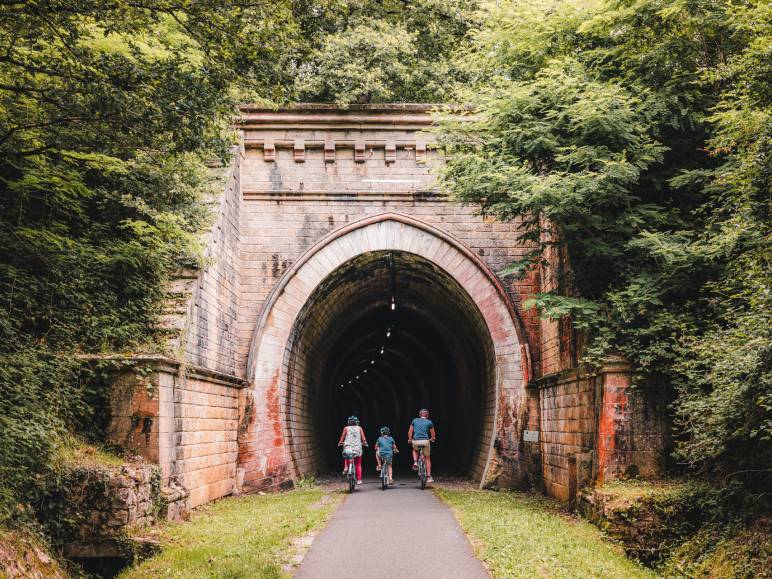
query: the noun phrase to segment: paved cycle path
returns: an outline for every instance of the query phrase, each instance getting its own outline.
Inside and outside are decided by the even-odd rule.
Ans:
[[[429,490],[420,491],[417,480],[414,476],[385,491],[381,491],[380,482],[372,479],[368,480],[346,499],[333,516],[328,525],[316,538],[295,575],[299,579],[402,579],[447,579],[451,578],[484,579],[489,577],[479,560],[475,558],[470,544],[448,507]]]

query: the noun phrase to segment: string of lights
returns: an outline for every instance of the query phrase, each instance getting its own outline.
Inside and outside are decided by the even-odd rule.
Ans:
[[[395,312],[397,307],[396,292],[396,271],[393,252],[389,252],[388,257],[388,261],[390,273],[390,311]],[[339,388],[345,388],[346,384],[352,385],[356,383],[363,374],[367,374],[368,368],[361,369],[361,374],[357,374],[346,382],[340,382]],[[388,325],[385,331],[385,338],[390,340],[393,330],[393,325]],[[379,351],[379,355],[383,356],[386,349],[386,344],[381,344]],[[373,367],[376,363],[376,359],[371,359],[368,364]]]

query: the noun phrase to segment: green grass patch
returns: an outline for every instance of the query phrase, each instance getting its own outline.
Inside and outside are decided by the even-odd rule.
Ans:
[[[766,519],[746,527],[726,527],[706,526],[676,548],[658,569],[664,577],[673,578],[743,579],[747,578],[766,579],[772,577],[772,523]]]
[[[326,493],[318,489],[308,489],[278,494],[227,498],[197,509],[189,522],[169,523],[163,528],[161,536],[162,550],[158,555],[123,572],[119,578],[128,579],[152,577],[175,578],[277,578],[287,576],[282,569],[292,555],[292,539],[306,534],[320,528],[340,501],[343,495],[333,494],[323,501]]]
[[[60,444],[56,447],[52,459],[52,465],[54,469],[65,467],[71,468],[77,466],[92,468],[100,467],[109,469],[120,468],[125,462],[124,457],[117,455],[102,447],[87,443],[72,435],[66,435],[61,440]]]
[[[606,482],[597,488],[601,491],[622,500],[629,501],[638,501],[647,499],[662,500],[684,492],[688,487],[688,483],[676,480],[665,480],[649,481],[632,479],[630,480],[618,480]]]
[[[520,578],[607,578],[611,577],[646,578],[655,576],[651,571],[627,558],[619,547],[608,542],[593,525],[570,516],[555,502],[544,497],[514,492],[470,491],[438,489],[437,494],[452,507],[462,527],[469,536],[477,554],[486,564],[493,577]]]

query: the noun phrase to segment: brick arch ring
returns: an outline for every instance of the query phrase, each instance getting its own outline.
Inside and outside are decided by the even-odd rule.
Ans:
[[[406,252],[422,257],[444,271],[465,290],[484,320],[493,344],[496,368],[493,427],[486,438],[483,474],[479,482],[482,487],[488,479],[488,467],[494,455],[494,438],[505,423],[516,431],[522,428],[521,418],[525,405],[525,387],[529,378],[530,362],[522,325],[510,299],[498,278],[477,255],[447,233],[409,216],[390,212],[364,218],[333,231],[306,251],[287,271],[269,296],[254,332],[250,348],[247,370],[249,386],[242,397],[239,431],[239,462],[238,487],[245,492],[289,485],[298,477],[289,448],[290,441],[286,421],[287,386],[285,354],[295,320],[318,285],[343,264],[365,253],[388,250]]]

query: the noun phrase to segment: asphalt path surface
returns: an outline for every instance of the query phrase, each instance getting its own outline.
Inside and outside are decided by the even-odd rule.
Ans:
[[[397,481],[396,485],[383,492],[378,479],[368,479],[346,498],[326,527],[316,538],[294,576],[299,579],[324,579],[328,578],[353,579],[446,579],[451,578],[484,579],[489,577],[479,560],[475,558],[470,544],[448,507],[437,498],[431,490],[421,490],[417,479],[414,475]]]

